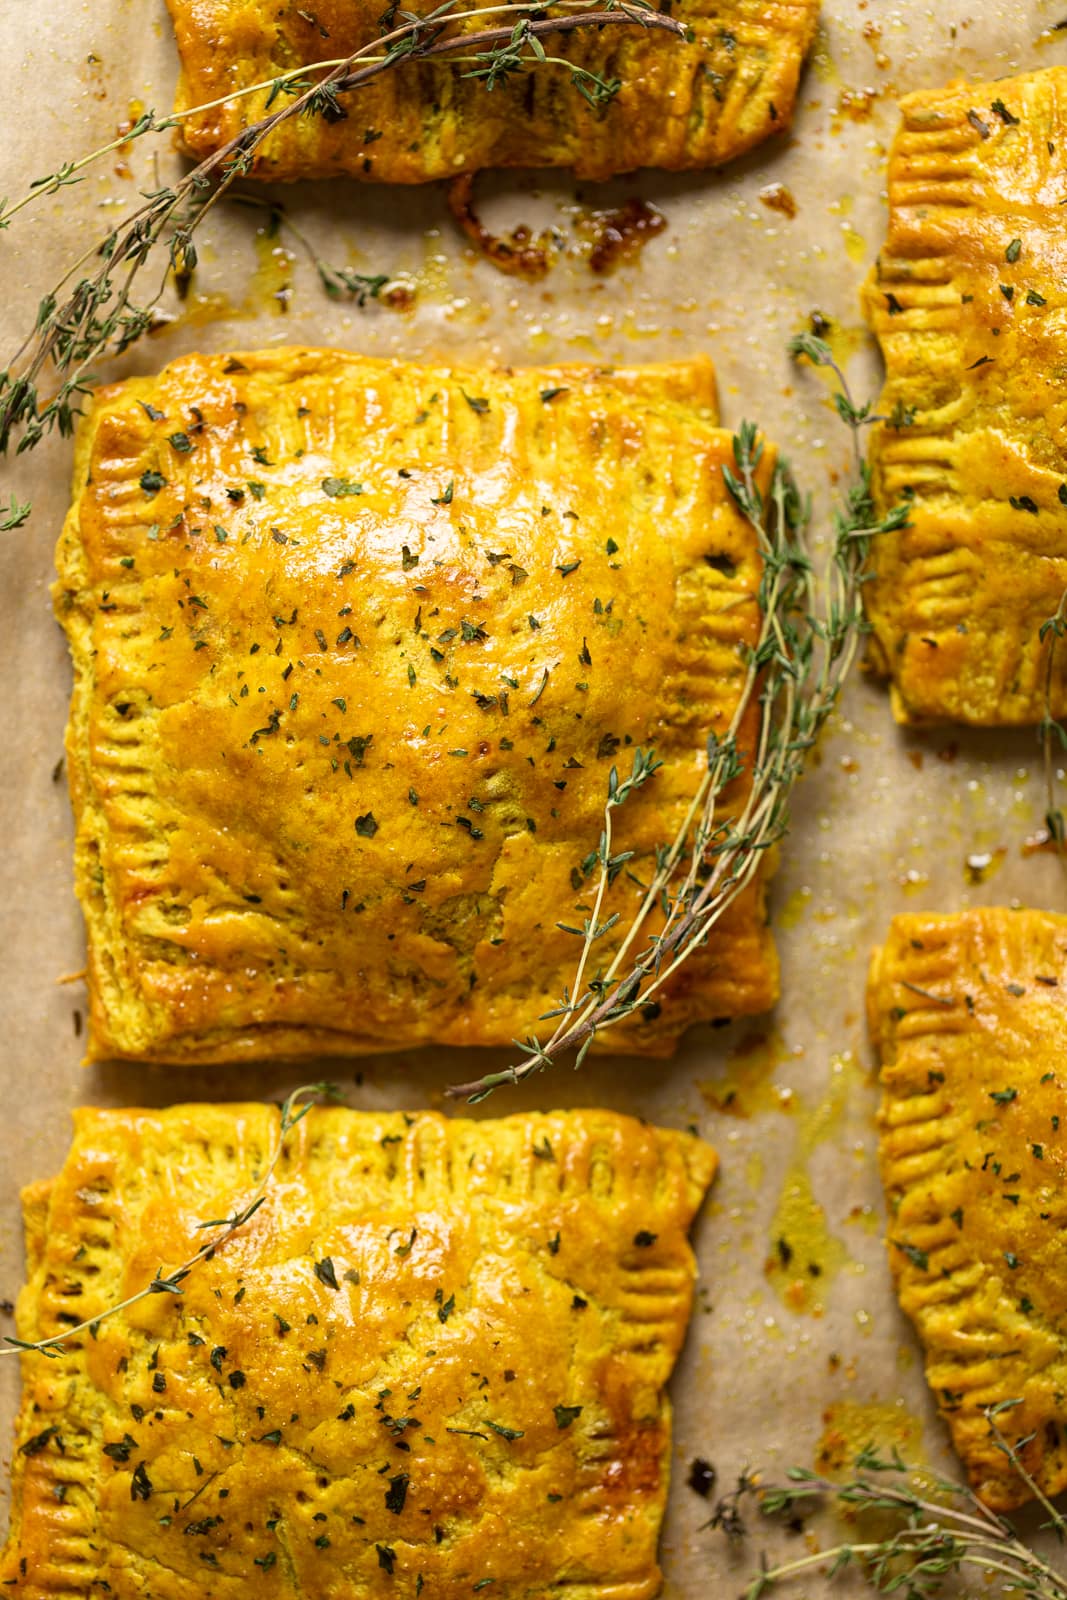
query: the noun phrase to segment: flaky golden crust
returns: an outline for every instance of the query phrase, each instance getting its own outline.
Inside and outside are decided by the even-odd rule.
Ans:
[[[715,1154],[697,1139],[600,1110],[477,1122],[316,1108],[292,1132],[263,1207],[173,1294],[155,1294],[71,1341],[59,1359],[25,1354],[11,1538],[0,1564],[0,1580],[15,1600],[75,1600],[107,1592],[118,1600],[385,1599],[420,1594],[453,1600],[484,1590],[508,1600],[644,1600],[659,1590],[656,1544],[668,1486],[671,1412],[663,1391],[685,1334],[695,1267],[686,1232],[715,1169]],[[60,1177],[26,1193],[30,1280],[19,1301],[19,1337],[34,1341],[104,1311],[198,1248],[197,1223],[234,1213],[255,1189],[278,1138],[279,1112],[263,1105],[192,1106],[162,1111],[78,1111],[74,1144]]]
[[[1044,912],[983,909],[955,915],[898,915],[871,966],[869,996],[871,1031],[882,1058],[881,1167],[889,1210],[889,1257],[900,1301],[924,1345],[928,1380],[974,1488],[987,1505],[1006,1511],[1030,1498],[1026,1487],[990,1434],[983,1408],[1017,1398],[1022,1403],[996,1418],[1001,1431],[1013,1441],[1033,1436],[1020,1452],[1028,1472],[1048,1496],[1067,1488],[1067,1183],[1067,1076],[1064,1072],[1064,1039],[1067,1034],[1067,917]]]
[[[891,421],[874,431],[871,456],[876,500],[881,511],[911,495],[910,525],[874,544],[875,581],[864,592],[874,632],[872,660],[891,679],[894,714],[902,722],[949,720],[985,725],[1029,723],[1042,717],[1048,645],[1039,641],[1040,624],[1054,613],[1067,582],[1067,320],[1067,242],[1062,205],[1067,179],[1067,69],[1058,67],[1009,79],[913,94],[902,101],[903,123],[889,158],[889,236],[865,292],[866,313],[886,357],[887,381],[879,410]],[[1051,688],[1055,715],[1067,713],[1067,653],[1060,651]]]
[[[538,1029],[573,977],[580,929],[597,883],[594,858],[611,767],[629,773],[636,746],[653,747],[665,766],[617,812],[617,842],[647,879],[655,847],[675,834],[706,764],[706,735],[725,732],[744,684],[743,648],[757,638],[760,563],[754,537],[723,489],[731,437],[714,426],[714,378],[706,361],[619,370],[432,369],[297,349],[181,359],[161,374],[101,391],[78,440],[74,504],[59,545],[56,607],[71,642],[76,679],[67,750],[77,825],[77,885],[88,923],[92,1055],[199,1061],[377,1050],[426,1042],[505,1045]],[[759,882],[746,891],[666,995],[662,1013],[636,1016],[613,1035],[617,1049],[664,1054],[691,1020],[762,1011],[776,999],[777,969]],[[607,899],[623,920],[596,945],[605,961],[640,903],[636,879],[621,873]]]
[[[606,111],[595,111],[573,87],[564,68],[547,67],[487,90],[462,67],[416,65],[392,69],[349,96],[347,119],[294,118],[281,125],[257,155],[252,175],[274,181],[346,174],[370,181],[413,183],[498,166],[571,166],[581,177],[602,178],[644,165],[674,169],[715,166],[790,125],[802,61],[815,31],[818,0],[688,0],[672,13],[694,30],[692,42],[630,26],[569,35],[552,52],[624,86]],[[312,11],[267,0],[168,0],[182,63],[177,107],[184,111],[315,60],[343,58],[379,35],[380,0],[318,0]],[[185,149],[199,158],[212,153],[265,113],[270,90],[266,89],[182,122]]]

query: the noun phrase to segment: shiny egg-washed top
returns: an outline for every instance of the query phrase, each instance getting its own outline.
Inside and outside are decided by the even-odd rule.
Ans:
[[[714,377],[706,360],[622,370],[425,368],[300,348],[180,359],[158,376],[100,390],[78,439],[74,504],[59,546],[56,606],[71,643],[76,678],[67,750],[77,824],[77,885],[88,923],[92,1055],[210,1061],[446,1043],[504,1045],[557,1026],[542,1019],[571,985],[599,877],[596,858],[612,770],[628,775],[637,749],[654,750],[663,767],[613,815],[613,850],[628,853],[601,906],[603,926],[585,978],[605,969],[633,921],[659,847],[675,837],[706,766],[706,740],[731,726],[759,628],[757,539],[723,485],[732,437],[715,425]],[[777,971],[757,877],[661,996],[605,1038],[639,1054],[667,1052],[690,1021],[762,1011],[776,998]],[[741,748],[750,749],[758,711],[741,719]]]
[[[872,435],[872,482],[880,512],[906,501],[909,525],[873,541],[873,581],[865,587],[874,663],[890,677],[894,713],[901,722],[955,721],[983,726],[1034,723],[1043,717],[1052,637],[1040,633],[1067,588],[1067,240],[1063,204],[1067,188],[1067,67],[917,93],[902,101],[903,122],[889,159],[889,232],[865,292],[867,314],[885,356],[887,379],[878,409],[886,420]],[[1049,695],[1055,716],[1067,715],[1067,651],[1054,656]]]
[[[413,63],[394,67],[340,99],[341,116],[297,115],[276,128],[256,154],[252,175],[266,179],[295,179],[345,174],[369,181],[414,183],[494,166],[573,167],[579,176],[599,178],[645,166],[677,169],[718,165],[790,125],[802,62],[814,33],[819,0],[683,0],[671,13],[691,31],[687,41],[660,30],[624,25],[549,37],[546,50],[621,86],[610,106],[597,110],[582,96],[565,67],[546,64],[488,88],[469,74],[471,63]],[[318,0],[307,6],[284,0],[168,0],[182,62],[177,108],[182,112],[223,98],[223,104],[181,122],[185,149],[200,159],[216,151],[279,104],[269,85],[279,74],[316,61],[342,59],[381,35],[383,0]],[[470,31],[509,23],[508,17],[485,15],[465,25]],[[392,11],[392,25],[431,6]],[[266,86],[239,100],[223,97],[258,83]]]
[[[1034,910],[983,908],[957,914],[913,914],[896,916],[871,968],[868,1003],[872,1035],[881,1056],[880,1164],[887,1198],[889,1259],[902,1308],[912,1320],[925,1351],[927,1379],[973,1487],[988,1506],[1007,1511],[1032,1497],[1026,1482],[1013,1467],[990,1429],[986,1408],[1010,1401],[995,1422],[1019,1448],[1024,1468],[1046,1496],[1067,1488],[1067,1083],[1063,1045],[1067,1023],[1067,917]]]
[[[485,1600],[648,1600],[660,1589],[656,1547],[670,1473],[670,1403],[663,1391],[685,1334],[695,1271],[686,1231],[716,1168],[714,1153],[698,1139],[599,1110],[478,1121],[313,1108],[287,1137],[257,1212],[181,1281],[182,1293],[155,1292],[67,1340],[60,1356],[25,1355],[9,1542],[0,1560],[2,1594],[19,1600],[415,1600]],[[279,1110],[263,1105],[189,1106],[162,1111],[77,1111],[74,1144],[60,1176],[24,1192],[30,1278],[18,1307],[18,1334],[27,1341],[67,1333],[188,1260],[205,1239],[197,1224],[241,1212],[259,1189],[279,1140]]]

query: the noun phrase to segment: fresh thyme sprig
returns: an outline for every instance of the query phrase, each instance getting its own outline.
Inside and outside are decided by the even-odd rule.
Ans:
[[[30,503],[19,503],[13,494],[6,509],[0,505],[0,531],[10,531],[22,526],[31,514],[32,507]]]
[[[1067,753],[1067,727],[1054,716],[1052,708],[1055,657],[1058,645],[1067,634],[1067,589],[1060,598],[1056,612],[1041,625],[1038,638],[1042,644],[1047,643],[1043,714],[1037,732],[1042,745],[1046,794],[1046,827],[1050,839],[1054,844],[1062,866],[1067,872],[1067,829],[1064,812],[1057,800],[1056,787],[1055,748]]]
[[[74,263],[39,303],[35,326],[0,373],[0,455],[18,438],[18,451],[32,449],[50,431],[70,434],[97,362],[126,350],[152,327],[156,307],[169,283],[186,280],[197,264],[195,232],[238,178],[251,172],[256,153],[280,125],[296,117],[337,116],[341,99],[385,72],[409,63],[450,59],[469,68],[463,75],[483,79],[488,91],[515,74],[552,67],[567,69],[580,93],[598,109],[610,101],[621,86],[559,56],[548,56],[542,38],[610,26],[641,26],[684,38],[685,26],[640,0],[557,0],[563,13],[547,16],[537,0],[459,8],[459,0],[446,0],[424,17],[400,11],[401,22],[349,56],[307,64],[197,107],[161,119],[146,111],[121,138],[37,181],[19,201],[0,207],[0,229],[35,199],[81,179],[87,168],[122,144],[167,130],[216,105],[267,90],[266,111],[172,185],[145,192],[141,202]],[[328,291],[365,298],[373,289],[349,282],[346,273],[319,273]],[[162,271],[149,297],[137,304],[132,295],[144,267],[162,259]],[[39,387],[53,369],[60,379],[55,392],[43,397]],[[509,22],[480,28],[472,24],[504,14]]]
[[[755,877],[764,854],[788,831],[791,792],[835,704],[854,660],[864,624],[860,595],[870,540],[907,522],[906,506],[877,518],[858,436],[873,419],[869,407],[857,406],[827,344],[804,334],[789,347],[793,355],[833,369],[839,386],[834,402],[854,441],[854,476],[834,516],[834,545],[826,578],[817,582],[805,543],[810,513],[784,460],[776,464],[766,498],[756,482],[764,447],[753,424],[744,423],[733,441],[734,466],[723,468],[727,490],[756,535],[764,567],[758,596],[762,623],[734,716],[725,735],[708,737],[706,770],[673,841],[659,848],[654,872],[632,920],[609,962],[586,978],[595,945],[618,921],[617,914],[600,921],[605,895],[629,855],[613,855],[613,812],[650,779],[660,764],[652,751],[637,749],[627,778],[611,768],[600,841],[585,868],[599,867],[594,909],[581,928],[559,925],[582,940],[575,977],[559,1003],[539,1020],[559,1019],[547,1042],[533,1036],[517,1042],[519,1062],[448,1091],[475,1103],[500,1086],[517,1084],[575,1049],[577,1066],[602,1032],[650,1004],[692,953],[701,947],[729,905]],[[720,815],[724,793],[745,768],[739,734],[754,699],[762,707],[760,732],[750,761],[751,785],[738,816]]]
[[[876,1591],[900,1593],[907,1600],[926,1600],[942,1591],[946,1577],[974,1572],[1006,1580],[1005,1587],[1032,1600],[1067,1600],[1067,1573],[1058,1571],[1026,1544],[1006,1518],[992,1511],[965,1485],[923,1471],[920,1478],[895,1449],[886,1457],[869,1444],[854,1460],[851,1478],[840,1484],[801,1467],[788,1470],[786,1484],[762,1484],[759,1475],[746,1470],[739,1477],[736,1488],[720,1500],[709,1523],[737,1542],[748,1533],[742,1512],[744,1500],[754,1497],[763,1516],[808,1514],[822,1504],[854,1515],[865,1512],[889,1513],[899,1522],[888,1536],[844,1542],[773,1566],[764,1556],[761,1567],[743,1592],[743,1600],[761,1600],[771,1589],[817,1570],[829,1579],[848,1567],[857,1569]],[[1047,1514],[1045,1526],[1063,1540],[1067,1525],[1026,1469],[1019,1453],[1033,1435],[1012,1443],[999,1428],[996,1418],[1022,1402],[1009,1399],[985,1410],[991,1438]]]
[[[362,274],[350,269],[334,266],[319,255],[312,240],[292,219],[281,204],[274,199],[243,192],[231,192],[229,198],[232,204],[268,212],[266,231],[268,239],[287,231],[301,247],[318,276],[322,287],[330,298],[335,300],[350,299],[361,309],[372,299],[377,299],[383,290],[392,280],[389,274]]]
[[[211,1258],[224,1242],[247,1223],[263,1204],[290,1132],[307,1114],[315,1103],[309,1096],[337,1099],[340,1093],[328,1081],[302,1086],[291,1093],[282,1104],[278,1138],[266,1169],[251,1195],[230,1217],[209,1219],[197,1225],[200,1230],[215,1230],[203,1245],[181,1265],[166,1272],[161,1266],[147,1285],[136,1293],[58,1335],[32,1342],[6,1335],[0,1356],[21,1352],[37,1352],[55,1360],[66,1352],[68,1340],[86,1331],[95,1339],[100,1323],[155,1294],[183,1295],[182,1283],[200,1262]]]

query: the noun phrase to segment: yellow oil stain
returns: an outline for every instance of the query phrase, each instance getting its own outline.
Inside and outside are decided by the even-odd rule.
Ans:
[[[842,230],[846,252],[850,260],[854,263],[860,265],[866,261],[867,255],[867,245],[862,235],[847,224]]]
[[[187,327],[200,327],[219,320],[241,315],[241,307],[236,306],[226,294],[213,292],[202,293],[192,289],[182,302],[180,311],[172,316],[161,316],[157,325],[153,327],[153,333]]]
[[[756,1113],[771,1110],[790,1110],[793,1099],[792,1091],[771,1081],[773,1072],[787,1057],[788,1051],[780,1034],[774,1029],[750,1031],[728,1057],[725,1073],[721,1078],[702,1080],[697,1084],[707,1104],[721,1113],[746,1118]]]
[[[449,301],[453,293],[449,255],[441,249],[441,233],[439,229],[429,229],[423,239],[423,259],[412,279],[420,298],[438,302]]]
[[[824,1427],[816,1447],[814,1467],[819,1474],[837,1482],[846,1481],[861,1471],[869,1480],[872,1471],[859,1458],[874,1452],[880,1462],[900,1462],[910,1471],[880,1471],[874,1476],[888,1487],[908,1487],[922,1497],[937,1499],[940,1492],[938,1475],[932,1470],[925,1450],[922,1421],[899,1399],[882,1402],[837,1401],[823,1412]],[[850,1515],[862,1540],[878,1542],[890,1536],[899,1525],[898,1514],[886,1510],[866,1509]]]
[[[136,125],[144,113],[145,109],[144,102],[136,98],[131,98],[128,103],[128,111],[126,119],[119,123],[116,130],[118,135],[125,135]],[[128,144],[122,147],[123,151],[128,148]]]
[[[663,331],[661,323],[641,320],[632,308],[628,308],[624,313],[619,326],[620,333],[626,338],[633,341],[644,341],[661,337]]]
[[[293,253],[281,244],[275,229],[269,226],[257,230],[254,241],[257,265],[249,283],[242,310],[247,316],[267,312],[274,315],[283,315],[288,311],[292,290]]]
[[[807,1165],[816,1147],[838,1134],[846,1115],[851,1084],[859,1074],[858,1064],[849,1053],[833,1059],[828,1091],[823,1100],[800,1116],[793,1156],[787,1169],[771,1226],[765,1276],[783,1303],[795,1311],[822,1316],[826,1291],[842,1267],[851,1262],[850,1254],[842,1241],[829,1228],[824,1208],[815,1196]]]
[[[839,72],[831,53],[829,32],[821,21],[817,28],[810,59],[812,68],[820,80],[827,83],[839,82]]]
[[[746,1163],[745,1174],[748,1185],[755,1193],[762,1189],[764,1174],[764,1162],[761,1152],[755,1151],[748,1156]]]
[[[870,337],[864,324],[845,324],[819,311],[815,311],[806,320],[801,331],[813,333],[829,346],[832,355],[838,366],[844,368],[857,353],[869,345]],[[837,390],[837,378],[828,368],[817,368],[816,371],[830,390]]]
[[[877,1234],[882,1229],[882,1218],[876,1207],[868,1204],[852,1206],[846,1221],[849,1226],[856,1226],[869,1235]]]
[[[922,1422],[904,1406],[902,1398],[887,1402],[840,1401],[832,1403],[823,1414],[824,1427],[816,1448],[815,1467],[819,1473],[836,1480],[852,1476],[858,1456],[872,1446],[884,1459],[895,1450],[908,1465],[924,1463]]]
[[[909,1371],[915,1366],[916,1356],[914,1348],[908,1344],[903,1343],[898,1346],[896,1360],[898,1371]]]
[[[834,1056],[832,1060],[828,1092],[822,1101],[801,1117],[798,1131],[797,1156],[807,1158],[819,1144],[832,1137],[839,1131],[845,1117],[851,1085],[861,1076],[856,1059],[848,1052]]]
[[[567,341],[568,345],[574,349],[585,353],[594,359],[602,355],[602,346],[588,334],[576,334]]]
[[[829,1231],[824,1210],[814,1194],[809,1176],[802,1166],[793,1165],[787,1174],[771,1228],[771,1251],[765,1266],[766,1276],[784,1304],[794,1311],[820,1316],[823,1312],[825,1289],[849,1258],[843,1244]]]
[[[812,904],[813,892],[809,887],[801,887],[790,894],[783,907],[776,913],[775,920],[777,926],[782,929],[789,930],[799,925]]]

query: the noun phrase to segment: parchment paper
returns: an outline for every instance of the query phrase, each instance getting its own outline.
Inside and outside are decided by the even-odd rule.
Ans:
[[[738,1593],[760,1545],[801,1555],[805,1540],[759,1533],[740,1553],[703,1527],[709,1507],[685,1482],[694,1455],[714,1463],[722,1489],[745,1464],[776,1470],[877,1439],[944,1470],[952,1461],[927,1396],[916,1344],[891,1295],[884,1257],[873,1117],[877,1094],[862,1018],[866,957],[896,910],[1017,902],[1067,910],[1064,882],[1050,857],[1023,853],[1045,810],[1034,732],[981,736],[952,729],[905,735],[892,726],[884,691],[858,677],[797,801],[794,827],[773,892],[785,994],[776,1015],[719,1031],[696,1031],[672,1065],[601,1060],[492,1099],[485,1111],[604,1102],[674,1126],[695,1123],[722,1153],[722,1172],[696,1233],[702,1278],[691,1334],[676,1380],[675,1472],[663,1549],[667,1600]],[[893,95],[961,75],[998,76],[1067,59],[1064,0],[895,0],[828,0],[792,134],[722,173],[677,177],[644,173],[599,189],[558,176],[502,175],[479,185],[490,223],[556,222],[573,241],[579,208],[639,196],[661,208],[669,224],[636,261],[601,279],[569,253],[540,285],[510,281],[472,255],[448,218],[442,191],[319,184],[283,192],[286,208],[331,262],[401,275],[416,286],[413,310],[339,307],[323,297],[307,259],[275,255],[259,210],[220,212],[203,234],[201,270],[179,320],[137,347],[120,370],[149,371],[187,350],[305,340],[415,358],[455,353],[514,361],[656,359],[707,347],[718,363],[724,421],[755,417],[791,456],[820,508],[848,453],[819,376],[790,367],[784,344],[816,307],[830,318],[861,395],[877,386],[877,363],[859,326],[857,288],[884,232],[884,156],[896,119]],[[71,826],[65,781],[56,775],[70,679],[65,647],[49,610],[52,546],[66,504],[71,447],[58,439],[2,471],[3,492],[34,500],[30,524],[0,542],[3,760],[0,835],[4,842],[0,1175],[0,1300],[14,1297],[23,1269],[17,1190],[63,1163],[72,1106],[280,1095],[315,1072],[289,1070],[82,1068],[76,1021],[84,1005],[81,983],[56,984],[83,966],[82,922],[71,890]],[[0,191],[15,196],[33,179],[106,139],[143,105],[169,110],[176,64],[162,0],[2,0]],[[30,323],[41,292],[153,175],[143,146],[21,217],[0,240],[2,348],[6,359]],[[443,1083],[471,1075],[471,1060],[438,1050],[331,1068],[356,1107],[437,1104]],[[0,1455],[9,1463],[18,1360],[0,1359]],[[793,219],[759,200],[761,186],[785,184],[798,207]],[[786,1269],[775,1244],[783,1232],[804,1242]],[[816,1577],[789,1592],[823,1594]]]

